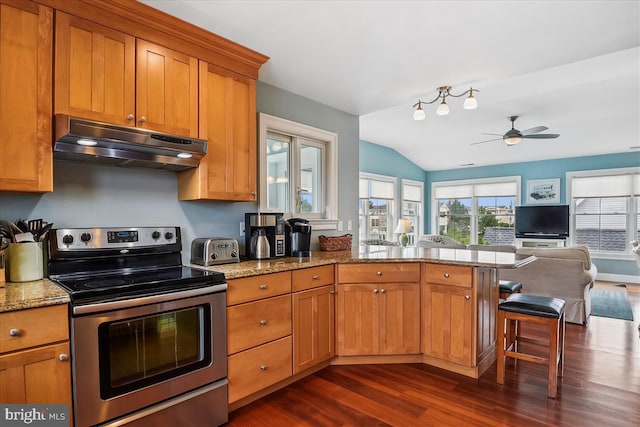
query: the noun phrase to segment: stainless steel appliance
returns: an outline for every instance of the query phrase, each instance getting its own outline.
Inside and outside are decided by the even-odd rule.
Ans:
[[[310,257],[311,255],[310,245],[311,239],[311,226],[308,220],[300,218],[292,218],[285,221],[286,240],[286,252],[287,256],[302,257]]]
[[[226,286],[224,274],[189,268],[181,265],[181,236],[179,227],[120,227],[116,228],[53,229],[49,234],[48,247],[49,251],[48,268],[50,279],[69,292],[71,301],[70,310],[74,418],[76,426],[103,425],[178,425],[183,426],[220,425],[228,420],[227,395],[226,328]]]
[[[281,257],[285,256],[285,234],[283,213],[245,213],[245,256],[251,259],[263,259]],[[266,236],[266,244],[264,238]],[[268,255],[266,250],[268,247]]]
[[[208,266],[228,263],[239,262],[239,252],[237,240],[231,238],[216,237],[212,238],[197,238],[192,241],[191,248],[191,263],[199,265]]]

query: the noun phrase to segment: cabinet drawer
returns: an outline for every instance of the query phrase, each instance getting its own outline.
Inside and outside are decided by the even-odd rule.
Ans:
[[[445,265],[429,264],[425,264],[425,278],[426,282],[431,283],[471,288],[472,286],[472,268],[470,267]]]
[[[291,272],[283,272],[281,273],[276,273],[237,279],[228,280],[227,301],[228,306],[283,294],[291,292]]]
[[[229,404],[287,378],[292,375],[292,337],[287,337],[228,357]]]
[[[321,266],[292,271],[292,287],[294,292],[332,284],[335,282],[334,269],[334,265],[328,265],[326,266]]]
[[[420,263],[364,263],[362,264],[346,264],[338,266],[338,278],[340,283],[357,283],[404,282],[419,282],[420,278]]]
[[[227,351],[229,355],[291,334],[291,295],[285,295],[227,308]]]
[[[61,341],[68,340],[68,309],[66,304],[0,313],[0,353],[12,351]]]

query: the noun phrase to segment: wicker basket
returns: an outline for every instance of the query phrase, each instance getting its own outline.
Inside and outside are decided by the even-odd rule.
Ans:
[[[341,236],[328,236],[320,235],[319,238],[320,249],[323,251],[334,251],[351,250],[352,240],[352,234],[346,234]]]

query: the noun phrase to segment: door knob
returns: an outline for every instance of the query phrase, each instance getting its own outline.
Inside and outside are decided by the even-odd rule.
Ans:
[[[22,331],[21,330],[16,328],[13,328],[9,330],[9,335],[13,337],[18,337],[22,335]]]
[[[140,123],[145,123],[147,120],[145,116],[141,116],[139,120]]]

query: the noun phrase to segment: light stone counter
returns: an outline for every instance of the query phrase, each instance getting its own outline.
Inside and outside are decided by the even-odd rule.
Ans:
[[[0,287],[0,312],[2,312],[69,303],[70,299],[68,293],[46,278],[28,282],[5,282],[4,287]]]

